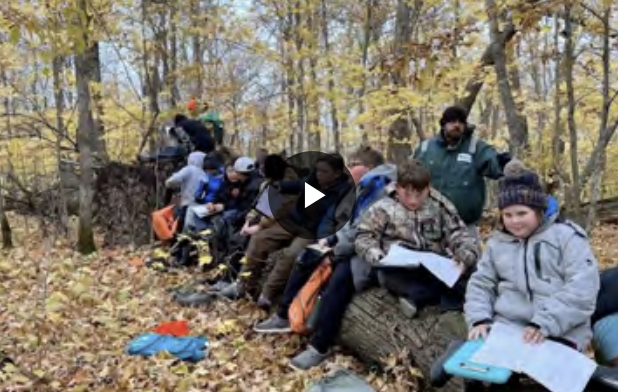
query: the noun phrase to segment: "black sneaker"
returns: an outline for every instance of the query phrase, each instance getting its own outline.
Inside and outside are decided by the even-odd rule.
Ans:
[[[253,329],[255,332],[269,334],[286,333],[290,333],[291,331],[289,320],[282,318],[275,313],[264,321],[255,325]]]

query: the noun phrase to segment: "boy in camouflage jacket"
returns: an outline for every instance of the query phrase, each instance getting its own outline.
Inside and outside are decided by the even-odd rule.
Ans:
[[[421,267],[412,270],[396,268],[379,269],[378,276],[381,285],[400,297],[400,303],[405,313],[410,317],[414,316],[418,307],[440,304],[443,310],[462,310],[466,282],[480,255],[480,250],[476,241],[469,233],[453,204],[437,191],[429,186],[430,176],[428,169],[419,161],[409,160],[398,167],[397,183],[388,185],[387,192],[388,196],[373,204],[361,217],[355,242],[356,253],[372,266],[379,266],[379,262],[388,252],[391,245],[398,244],[419,251],[429,251],[453,258],[466,271],[454,287],[450,288],[425,269]]]

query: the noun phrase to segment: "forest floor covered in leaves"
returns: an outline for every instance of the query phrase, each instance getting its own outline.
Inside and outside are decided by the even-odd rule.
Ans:
[[[310,383],[337,367],[352,369],[363,376],[379,391],[413,391],[415,370],[398,365],[396,359],[390,358],[388,372],[378,375],[370,372],[348,355],[338,354],[323,367],[307,373],[297,372],[288,367],[288,359],[304,346],[299,336],[261,336],[252,332],[251,325],[266,315],[247,301],[233,302],[219,301],[205,308],[183,308],[172,302],[168,290],[191,279],[187,273],[170,274],[157,272],[134,264],[146,255],[146,251],[123,249],[103,249],[93,256],[83,257],[72,251],[72,245],[61,240],[51,243],[31,235],[27,244],[21,241],[13,250],[3,252],[0,257],[0,349],[16,362],[16,366],[6,366],[0,376],[0,391],[103,391],[110,392],[139,391],[228,391],[304,391]],[[209,355],[196,365],[184,364],[165,356],[147,359],[126,355],[125,348],[134,337],[151,329],[161,322],[187,319],[192,336],[205,335],[210,340]],[[598,258],[603,265],[614,264],[618,259],[618,248],[612,246],[618,236],[618,228],[605,226],[595,230],[593,240]]]

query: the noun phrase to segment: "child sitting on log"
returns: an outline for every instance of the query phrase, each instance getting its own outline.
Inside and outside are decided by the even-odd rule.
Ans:
[[[431,251],[444,254],[449,250],[458,262],[467,268],[474,266],[480,251],[474,238],[470,235],[452,203],[429,186],[430,176],[427,168],[417,161],[411,160],[397,166],[397,181],[385,187],[386,196],[372,204],[366,211],[361,213],[355,241],[355,250],[361,261],[369,264],[369,268],[377,266],[392,244],[398,243],[415,250]],[[323,292],[312,337],[307,349],[292,359],[290,364],[293,368],[305,370],[320,364],[328,357],[330,348],[334,345],[347,307],[356,292],[354,269],[348,258],[339,259],[335,256],[333,273]],[[384,270],[372,275],[374,285],[378,283],[401,298],[402,309],[410,317],[414,316],[417,306],[442,302],[444,310],[460,310],[463,305],[465,278],[456,284],[455,289],[450,289],[427,271],[416,269],[411,271],[395,268],[388,272]],[[289,332],[290,328],[268,328],[263,324],[273,322],[272,317],[255,330],[266,333]],[[278,314],[279,318],[284,316],[284,312]]]
[[[203,168],[205,154],[199,151],[195,151],[188,155],[187,165],[167,179],[165,183],[167,188],[180,188],[181,194],[179,205],[175,215],[179,220],[178,226],[181,230],[184,226],[185,217],[189,205],[193,203],[195,193],[199,187],[202,180],[206,178],[206,174]]]
[[[584,349],[592,337],[590,318],[594,311],[599,284],[597,263],[584,230],[572,222],[559,220],[557,212],[549,216],[544,215],[547,205],[547,199],[536,173],[528,170],[512,170],[521,167],[521,162],[514,161],[505,166],[505,177],[500,180],[498,200],[501,221],[498,228],[492,235],[475,272],[470,279],[466,294],[465,314],[469,329],[469,339],[485,338],[492,323],[496,321],[518,324],[524,327],[522,339],[530,343],[539,343],[548,338],[560,341],[578,350]]]

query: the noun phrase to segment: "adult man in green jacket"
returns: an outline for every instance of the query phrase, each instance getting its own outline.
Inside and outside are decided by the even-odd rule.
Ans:
[[[440,121],[441,129],[439,135],[422,142],[415,151],[413,157],[421,161],[429,168],[431,175],[431,185],[450,200],[456,207],[461,217],[473,234],[478,238],[478,224],[481,218],[486,199],[486,189],[485,178],[496,179],[501,178],[503,166],[511,159],[509,152],[500,154],[490,145],[480,139],[474,134],[475,126],[467,123],[468,112],[461,107],[453,106],[445,110]]]

